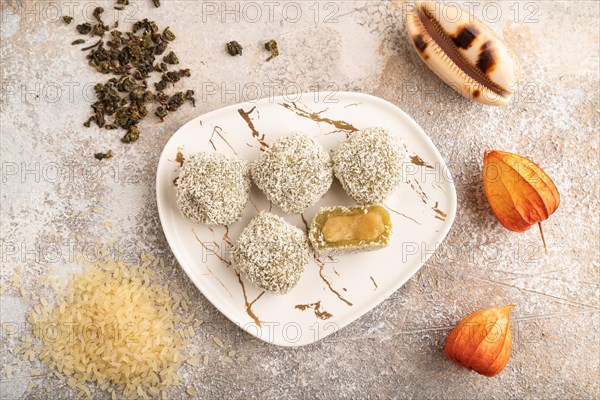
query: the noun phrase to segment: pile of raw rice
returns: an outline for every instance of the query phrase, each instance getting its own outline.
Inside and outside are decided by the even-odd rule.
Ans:
[[[173,299],[167,288],[157,284],[157,275],[148,269],[127,264],[121,261],[106,260],[86,265],[83,272],[75,275],[66,287],[57,292],[56,305],[52,306],[44,299],[32,308],[27,320],[33,325],[34,335],[43,342],[38,356],[41,360],[65,376],[69,386],[80,389],[80,394],[91,397],[90,389],[84,384],[95,381],[100,389],[112,391],[112,398],[137,398],[166,397],[166,388],[181,383],[181,378],[177,372],[182,362],[181,348],[184,344],[184,335],[174,329],[178,319],[174,313]],[[114,391],[115,387],[122,391],[122,395]]]

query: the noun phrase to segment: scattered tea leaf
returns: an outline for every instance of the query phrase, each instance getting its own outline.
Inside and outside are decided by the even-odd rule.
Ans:
[[[85,40],[83,39],[78,39],[74,41],[70,44],[72,45],[76,45],[85,43]]]
[[[167,105],[169,98],[168,94],[167,96],[163,91],[158,91],[156,94],[155,98],[158,103],[162,105]]]
[[[177,82],[183,77],[189,77],[190,75],[190,70],[188,69],[180,69],[182,70],[174,71],[170,71],[162,75],[162,81],[168,82],[169,83],[173,83],[173,84]]]
[[[160,5],[160,0],[152,0],[154,5],[156,8],[160,7],[161,3]]]
[[[83,35],[87,34],[91,32],[92,28],[91,24],[86,22],[87,23],[83,23],[76,26],[76,29],[79,33]]]
[[[265,48],[267,51],[271,51],[271,56],[265,61],[269,61],[271,60],[279,55],[279,51],[277,42],[274,40],[270,40],[266,43],[265,44]]]
[[[92,15],[93,15],[95,19],[99,22],[102,22],[101,15],[104,11],[104,8],[100,7],[96,7],[94,10]]]
[[[193,90],[187,90],[185,95],[185,99],[190,101],[191,102],[193,107],[195,107],[195,103],[194,92]]]
[[[93,36],[100,36],[100,37],[104,36],[105,32],[109,30],[109,28],[108,26],[103,24],[104,23],[99,23],[95,25],[94,25],[92,29],[91,34]]]
[[[111,158],[113,155],[112,150],[108,150],[107,152],[103,153],[102,152],[96,153],[94,155],[95,158],[100,161],[100,160],[105,159]]]
[[[236,41],[232,41],[226,44],[226,45],[229,55],[234,56],[238,55],[242,56],[243,49],[241,45]]]
[[[100,45],[103,43],[102,39],[99,40],[94,44],[87,47],[82,48],[81,50],[83,51],[87,51]],[[80,42],[83,43],[83,42],[84,41]]]
[[[164,73],[168,71],[168,67],[166,63],[157,63],[154,68],[155,70],[155,71],[159,72]]]
[[[66,16],[66,15],[62,17],[62,19],[66,24],[70,24],[72,22],[73,18],[74,17],[69,16]]]
[[[168,64],[179,64],[179,61],[176,55],[172,50],[169,54],[163,57],[163,61]]]
[[[100,36],[100,37],[104,36],[105,32],[109,30],[109,28],[102,20],[101,16],[104,11],[104,8],[100,7],[96,7],[93,12],[93,17],[96,19],[97,23],[92,27],[91,32],[91,36]]]
[[[161,121],[164,121],[164,118],[167,116],[168,112],[164,107],[160,106],[156,108],[155,115],[160,118]]]
[[[163,32],[163,38],[168,41],[172,41],[175,40],[176,37],[170,30],[168,26]]]
[[[167,109],[170,111],[175,111],[183,104],[185,100],[185,96],[183,92],[177,92],[170,98],[167,104]]]
[[[167,88],[167,84],[168,82],[163,78],[162,80],[156,83],[154,83],[156,91],[162,91],[166,89]]]
[[[135,126],[131,126],[128,131],[123,137],[121,141],[125,143],[129,143],[137,141],[139,137],[139,129]]]

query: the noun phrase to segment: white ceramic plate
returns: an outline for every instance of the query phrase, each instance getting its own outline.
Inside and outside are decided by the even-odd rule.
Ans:
[[[157,170],[157,199],[160,218],[168,243],[181,266],[201,292],[226,316],[241,328],[260,339],[280,346],[299,346],[313,343],[342,328],[372,309],[398,289],[417,272],[445,237],[454,221],[456,206],[456,192],[449,173],[439,152],[424,131],[404,112],[387,101],[366,94],[338,93],[306,93],[294,99],[279,97],[226,107],[193,119],[178,130],[164,148]],[[394,232],[389,247],[375,252],[341,256],[311,262],[296,287],[286,295],[280,296],[267,293],[238,277],[229,260],[230,243],[236,239],[248,222],[262,210],[269,210],[271,206],[262,193],[254,186],[242,220],[228,227],[209,227],[195,223],[183,217],[177,210],[174,181],[178,174],[177,152],[186,157],[194,153],[216,151],[253,160],[259,155],[262,142],[270,143],[288,132],[299,130],[310,134],[328,151],[333,150],[355,130],[373,126],[384,127],[398,135],[406,146],[409,155],[404,168],[404,182],[386,203],[392,216]],[[319,203],[305,212],[303,216],[309,225],[320,206],[354,204],[335,180],[333,186]],[[306,227],[301,215],[286,216],[275,205],[271,210],[299,228]]]

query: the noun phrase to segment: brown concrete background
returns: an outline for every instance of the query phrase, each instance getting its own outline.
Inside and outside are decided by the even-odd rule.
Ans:
[[[87,67],[82,53],[69,43],[79,36],[56,16],[71,13],[78,24],[91,17],[94,2],[3,1],[0,34],[2,191],[1,196],[2,281],[1,322],[21,324],[31,303],[7,282],[17,274],[26,293],[44,293],[35,281],[55,266],[63,273],[78,267],[68,259],[73,248],[114,239],[133,255],[145,250],[175,263],[160,228],[154,194],[154,173],[161,149],[178,126],[201,113],[253,98],[252,88],[261,87],[261,97],[304,90],[351,90],[378,95],[401,107],[423,127],[448,162],[457,187],[459,207],[455,225],[439,252],[402,288],[374,310],[341,331],[314,345],[296,349],[278,348],[255,340],[226,319],[193,286],[175,265],[168,274],[192,298],[192,313],[205,321],[187,352],[210,356],[208,367],[184,367],[185,386],[171,392],[170,398],[187,398],[185,387],[193,386],[205,398],[599,398],[600,335],[598,182],[599,178],[599,3],[595,1],[481,2],[474,11],[514,48],[521,63],[522,83],[515,101],[503,109],[480,106],[460,98],[433,75],[410,48],[401,22],[405,5],[402,1],[293,2],[257,3],[261,18],[243,3],[227,2],[230,10],[239,5],[239,22],[233,14],[222,15],[223,2],[165,1],[161,9],[153,9],[149,1],[133,2],[121,19],[152,18],[162,27],[169,25],[178,38],[171,47],[194,75],[179,86],[196,89],[198,107],[184,106],[160,125],[153,116],[144,121],[141,139],[133,145],[121,145],[118,132],[82,128],[93,93],[88,85],[104,78]],[[516,152],[535,160],[554,179],[563,198],[560,208],[544,225],[550,254],[544,255],[537,229],[519,235],[505,230],[492,216],[482,191],[481,162],[486,147]],[[450,328],[472,310],[510,303],[518,305],[513,311],[514,341],[512,357],[504,373],[490,380],[459,368],[444,358],[443,347]],[[54,398],[72,398],[77,394],[35,362],[21,364],[11,350],[16,340],[2,332],[0,391],[2,398],[46,399],[49,387]],[[267,64],[262,42],[275,37],[281,49],[281,56]],[[224,43],[236,39],[245,46],[243,57],[231,58],[224,52]],[[92,154],[112,148],[115,158],[99,163]],[[106,9],[105,21],[113,21],[112,2],[101,2]],[[220,337],[226,348],[215,346],[213,337]],[[10,380],[5,372],[9,364],[15,371]],[[233,350],[233,365],[223,360]],[[40,369],[43,374],[31,376],[31,367]]]

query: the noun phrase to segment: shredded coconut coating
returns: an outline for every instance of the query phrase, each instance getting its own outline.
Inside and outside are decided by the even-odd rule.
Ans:
[[[177,205],[183,215],[196,222],[211,225],[228,225],[237,221],[241,218],[249,198],[251,182],[248,162],[237,157],[230,157],[216,153],[197,153],[186,160],[181,168],[177,184]]]
[[[329,156],[318,143],[304,133],[294,132],[283,137],[274,142],[251,166],[252,177],[256,185],[264,192],[268,199],[289,214],[298,214],[314,204],[325,194],[332,184],[333,176],[331,160]]]
[[[382,128],[370,128],[352,134],[338,149],[333,155],[333,167],[335,175],[349,196],[361,205],[381,203],[396,190],[402,180],[402,164],[405,158],[405,152],[398,138],[387,130]]]
[[[264,211],[254,218],[244,230],[233,247],[232,252],[233,264],[237,271],[258,287],[277,294],[284,294],[288,292],[295,286],[309,262],[310,252],[306,235],[303,231],[288,223],[279,216]]]

